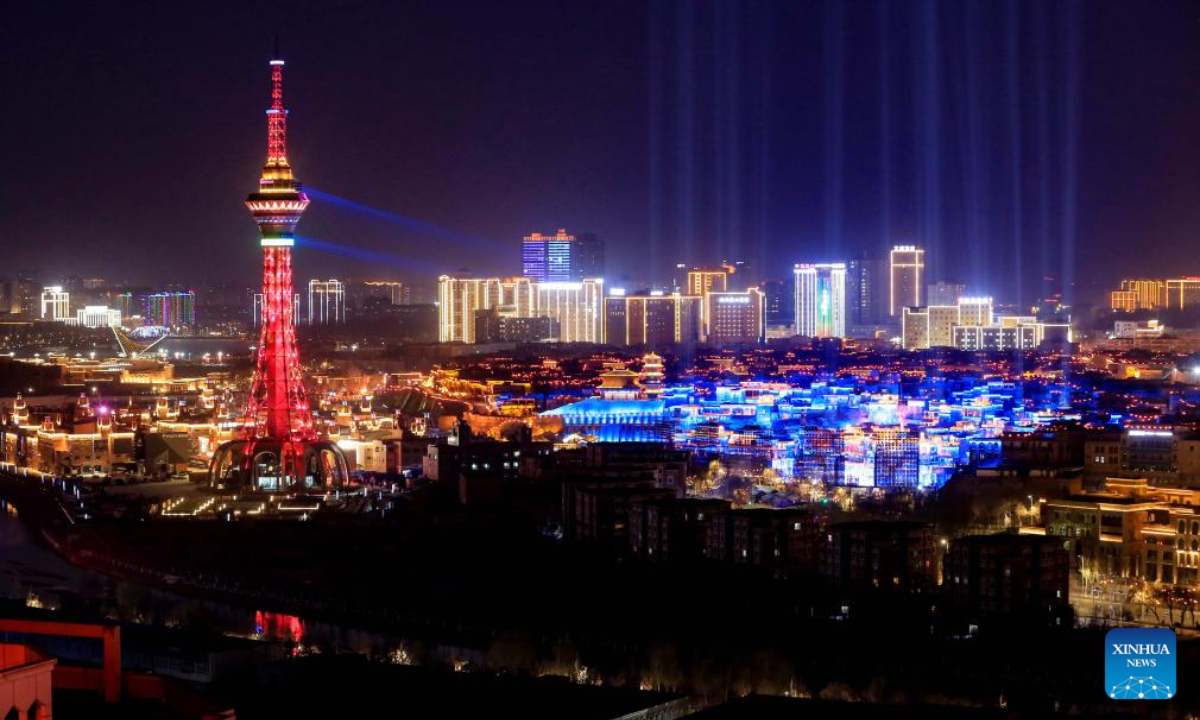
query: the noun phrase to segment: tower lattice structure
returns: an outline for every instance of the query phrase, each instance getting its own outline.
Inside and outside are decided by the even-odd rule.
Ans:
[[[295,228],[310,201],[295,178],[286,152],[286,129],[287,111],[283,103],[283,60],[271,60],[272,86],[271,105],[268,111],[268,155],[260,177],[258,191],[250,194],[245,203],[259,227],[263,254],[263,314],[255,368],[245,417],[244,440],[268,439],[285,443],[311,441],[318,438],[304,384],[296,341],[293,300],[292,253]]]

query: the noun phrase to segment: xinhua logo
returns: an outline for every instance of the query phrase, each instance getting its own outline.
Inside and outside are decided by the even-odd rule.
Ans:
[[[1177,692],[1176,679],[1176,636],[1172,630],[1164,628],[1114,628],[1107,633],[1105,641],[1105,692],[1109,698],[1123,700],[1163,700],[1173,698]]]

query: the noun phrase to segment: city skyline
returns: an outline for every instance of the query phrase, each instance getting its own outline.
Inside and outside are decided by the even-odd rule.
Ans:
[[[130,14],[84,10],[15,45],[18,119],[3,114],[14,162],[0,183],[0,237],[11,237],[0,278],[0,626],[0,711],[7,719],[369,717],[393,695],[414,716],[556,718],[1001,717],[1120,715],[1114,700],[1173,700],[1132,712],[1151,719],[1200,713],[1200,697],[1185,685],[1200,625],[1200,278],[1189,275],[1190,246],[1129,237],[1200,220],[1184,173],[1200,167],[1165,126],[1195,92],[1152,108],[1155,92],[1186,87],[1193,75],[1151,72],[1186,57],[1175,22],[1200,10],[1162,4],[1140,14],[1113,4],[919,0],[515,2],[241,4],[238,25],[222,6],[193,17],[187,0]],[[1094,143],[1127,123],[1102,105],[1140,92],[1142,137]],[[1142,648],[1141,633],[1163,638],[1161,657],[1063,663],[1104,647]],[[58,92],[46,101],[37,51],[86,28],[86,41],[57,48]],[[295,41],[254,62],[246,50],[269,19]],[[14,24],[60,12],[22,6]],[[1125,72],[1159,88],[1113,86]],[[42,125],[26,125],[31,105],[50,113]]]
[[[1128,253],[1129,237],[1149,237],[1163,249],[1136,271],[1153,277],[1185,262],[1184,243],[1200,225],[1186,189],[1197,185],[1193,109],[1183,104],[1194,47],[1179,30],[1197,10],[1186,4],[1163,4],[1136,16],[1108,6],[1015,4],[975,9],[949,5],[847,4],[725,6],[718,12],[654,2],[610,5],[586,17],[606,34],[565,33],[524,62],[510,51],[549,26],[578,27],[583,10],[533,3],[524,9],[547,10],[529,27],[512,25],[522,13],[466,2],[411,18],[414,48],[400,51],[369,30],[349,48],[343,32],[313,43],[307,23],[282,28],[282,53],[306,69],[292,94],[296,118],[309,136],[296,149],[322,180],[310,211],[312,255],[297,267],[302,276],[367,275],[367,268],[390,263],[397,279],[431,278],[468,266],[474,274],[505,274],[511,247],[535,229],[565,227],[598,234],[608,245],[610,284],[666,277],[676,256],[695,264],[737,258],[759,267],[785,266],[807,258],[836,261],[908,241],[928,249],[930,280],[967,284],[973,291],[1027,302],[1041,295],[1043,276],[1088,302],[1104,303],[1114,270],[1100,258]],[[80,36],[75,23],[54,25],[55,9],[16,9],[12,27],[40,26],[49,33],[17,33],[13,47],[24,89],[36,89],[42,73],[57,72],[55,96],[16,91],[17,109],[5,121],[8,134],[28,138],[14,158],[0,230],[15,241],[14,266],[146,280],[166,226],[148,162],[169,142],[198,176],[217,180],[202,187],[183,178],[193,196],[176,224],[183,241],[237,254],[246,232],[227,203],[252,142],[248,112],[217,116],[204,107],[249,107],[253,85],[240,68],[266,56],[272,30],[250,23],[202,54],[215,41],[218,18],[183,26],[172,21],[185,5],[133,18],[149,41],[140,54]],[[439,30],[462,14],[498,24],[499,37],[456,57],[425,45],[419,29]],[[83,103],[92,129],[64,144],[47,144],[60,96]],[[247,281],[207,258],[173,270],[172,282]],[[31,222],[44,200],[30,193],[49,186],[78,212]],[[368,88],[353,78],[352,64],[377,67],[382,60],[396,82]],[[503,153],[471,118],[488,113],[513,136]],[[401,123],[396,132],[377,134],[358,107]],[[57,171],[83,159],[89,170],[86,187]],[[476,79],[471,88],[431,94],[463,72]],[[577,62],[556,67],[548,61],[557,47],[576,49]],[[102,28],[114,19],[84,9],[79,25]],[[52,264],[32,250],[51,242],[67,251]],[[1130,118],[1124,98],[1136,89],[1145,112]],[[789,31],[811,39],[803,52],[782,41]],[[423,120],[411,111],[410,96],[436,111]],[[84,233],[70,223],[82,212],[98,218]],[[1002,30],[971,50],[985,23]],[[324,19],[317,6],[300,3],[299,17]],[[547,183],[523,167],[543,168],[562,182]],[[464,131],[481,140],[475,154],[460,140]],[[383,178],[386,194],[353,176]],[[788,122],[752,123],[764,111]],[[580,102],[528,103],[540,95]],[[119,94],[144,75],[145,90]],[[24,146],[50,153],[37,164]],[[961,58],[952,71],[929,63]],[[364,145],[347,144],[351,134],[366,132]],[[719,59],[728,70],[714,74],[707,62]],[[396,12],[365,4],[361,14]],[[813,74],[785,98],[781,90]],[[121,167],[107,147],[123,147]],[[1151,73],[1154,85],[1128,81]],[[612,123],[602,107],[620,108]],[[709,103],[718,93],[734,106]],[[724,185],[739,176],[745,190]],[[335,31],[351,18],[331,18]],[[111,251],[92,254],[97,240]],[[122,142],[98,144],[108,134]]]

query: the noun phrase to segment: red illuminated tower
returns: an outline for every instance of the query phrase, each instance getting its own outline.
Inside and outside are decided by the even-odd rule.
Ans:
[[[268,151],[257,191],[247,196],[246,205],[259,226],[263,253],[263,317],[256,365],[246,416],[245,439],[274,438],[295,441],[315,440],[316,436],[306,395],[297,351],[293,310],[292,251],[295,227],[309,202],[300,184],[295,179],[286,154],[286,110],[283,105],[282,84],[283,60],[271,60],[272,80],[271,106],[268,110]]]
[[[283,104],[282,75],[284,60],[271,60],[272,81],[271,106],[268,110],[268,151],[257,191],[249,195],[245,203],[259,227],[263,254],[263,315],[255,366],[241,440],[225,444],[215,452],[212,469],[214,486],[271,491],[338,486],[346,477],[346,462],[337,446],[319,439],[307,397],[297,348],[293,303],[292,252],[295,228],[310,201],[293,174],[286,152],[286,129],[287,111]]]

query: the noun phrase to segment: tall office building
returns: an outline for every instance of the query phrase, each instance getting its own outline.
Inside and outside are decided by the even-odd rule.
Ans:
[[[308,324],[313,325],[322,325],[342,323],[346,321],[345,306],[345,286],[341,281],[334,279],[325,281],[313,279],[309,281],[308,292]]]
[[[558,327],[557,341],[571,343],[575,342],[600,343],[604,341],[603,331],[604,283],[602,279],[596,278],[578,282],[538,283],[533,284],[535,294],[533,314],[538,317],[546,317],[552,319]]]
[[[882,258],[869,256],[865,253],[861,253],[847,264],[846,291],[847,325],[861,327],[877,325],[884,320],[888,312],[888,285],[886,261]]]
[[[608,296],[605,300],[605,337],[608,344],[619,346],[640,346],[659,347],[680,344],[686,345],[697,342],[700,338],[701,297],[676,293],[668,295],[664,294]]]
[[[730,272],[728,268],[711,269],[695,268],[687,272],[687,284],[685,290],[687,295],[704,297],[708,292],[727,292],[729,288],[729,278]]]
[[[70,312],[70,294],[60,286],[48,286],[43,288],[41,296],[41,319],[62,322],[66,322],[72,319]]]
[[[717,346],[748,344],[761,342],[765,333],[763,293],[755,287],[743,292],[708,292],[704,298],[705,309],[704,314],[707,320],[705,342]]]
[[[0,281],[0,313],[29,318],[36,316],[38,309],[38,299],[35,286],[28,278],[19,276],[15,278]]]
[[[1200,305],[1200,278],[1194,277],[1187,277],[1176,279],[1169,279],[1165,281],[1165,302],[1167,308],[1178,310],[1192,309]]]
[[[1162,307],[1166,302],[1166,285],[1162,280],[1140,279],[1129,279],[1121,281],[1121,291],[1132,292],[1136,298],[1136,309],[1152,310]]]
[[[889,315],[893,318],[900,318],[902,308],[908,306],[915,307],[923,305],[922,296],[924,273],[924,250],[912,245],[897,245],[892,248],[889,257]]]
[[[185,292],[169,292],[153,293],[146,296],[143,305],[143,324],[153,326],[176,327],[195,325],[196,320],[195,306],[196,306],[194,291]]]
[[[572,264],[571,260],[573,248],[576,238],[560,228],[556,235],[545,235],[535,232],[523,239],[522,257],[524,277],[537,282],[568,282],[572,280]]]
[[[595,233],[579,233],[572,249],[571,258],[571,281],[579,282],[588,279],[597,279],[605,277],[606,269],[606,253],[604,240]]]
[[[846,265],[842,263],[820,263],[816,264],[797,264],[794,268],[795,287],[794,306],[796,334],[808,337],[844,337],[846,333]]]
[[[439,342],[462,342],[470,344],[477,342],[475,328],[476,311],[496,309],[500,315],[508,317],[533,317],[537,301],[534,283],[528,278],[455,278],[443,275],[439,279],[438,294]]]
[[[688,271],[685,291],[686,295],[700,297],[701,325],[701,337],[707,337],[709,333],[708,313],[708,293],[722,293],[730,291],[729,278],[733,270],[726,266],[721,268],[694,268]]]
[[[768,328],[776,327],[794,330],[796,322],[795,313],[795,275],[785,280],[769,280],[764,282],[761,287],[764,295],[765,317]]]

